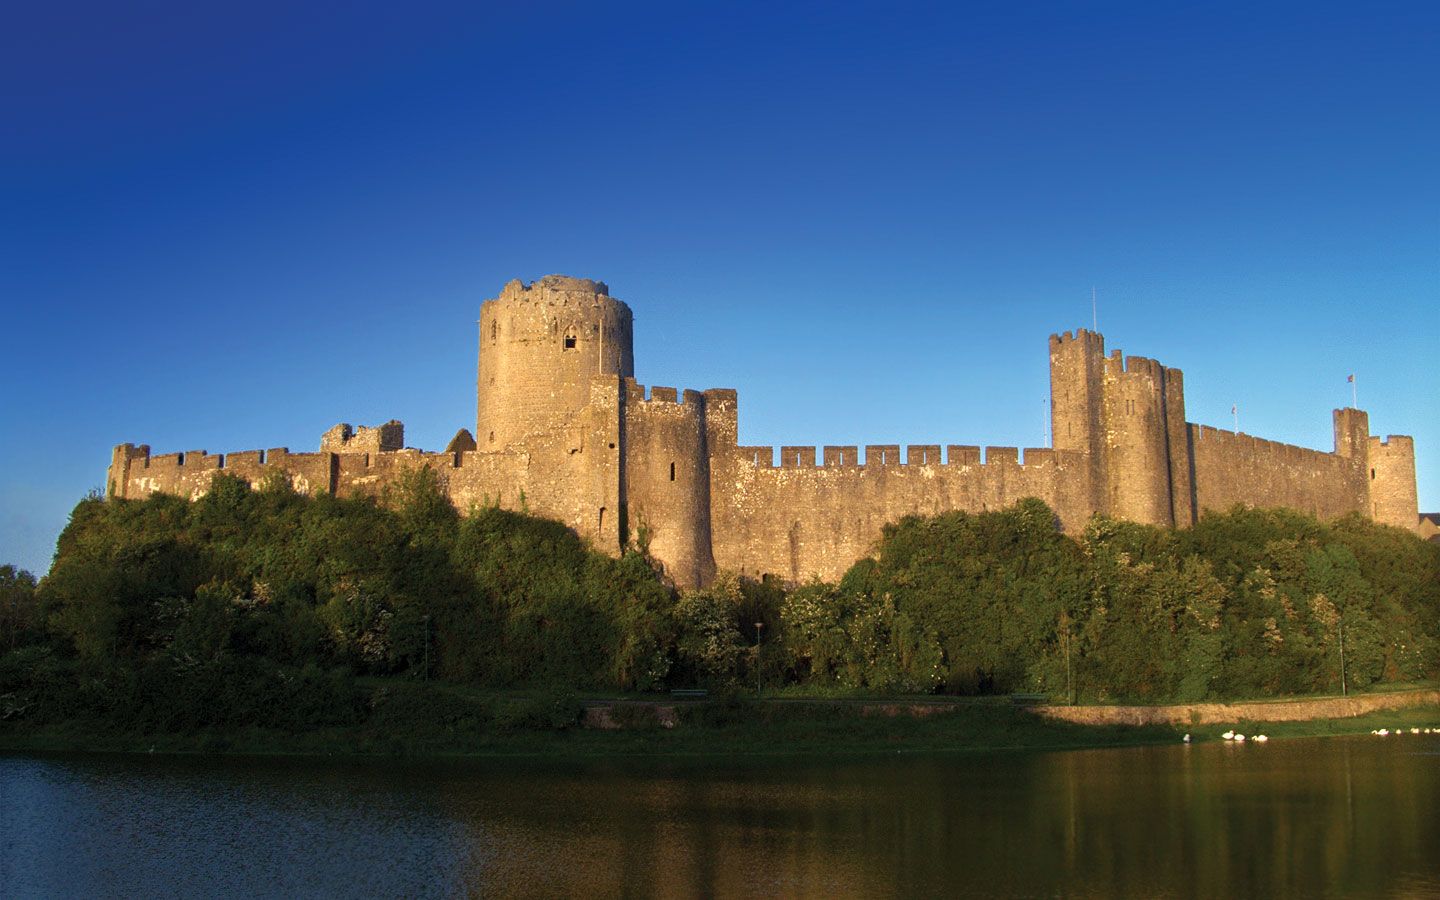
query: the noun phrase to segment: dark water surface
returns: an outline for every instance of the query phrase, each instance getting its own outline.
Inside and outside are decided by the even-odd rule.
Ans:
[[[0,757],[0,896],[563,896],[667,895],[904,896],[1009,895],[1040,896],[1440,896],[1440,735],[1225,745],[777,762],[412,762],[122,756]]]

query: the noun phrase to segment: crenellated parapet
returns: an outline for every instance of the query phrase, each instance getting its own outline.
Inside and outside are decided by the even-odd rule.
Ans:
[[[735,447],[736,455],[743,465],[754,468],[836,468],[885,470],[924,467],[968,467],[986,465],[1039,466],[1056,464],[1061,459],[1075,461],[1081,459],[1079,455],[1050,448],[1022,448],[1004,446],[952,445],[932,445],[904,445],[892,444],[865,445],[863,455],[857,445],[824,445],[817,456],[815,445],[754,446],[750,445]]]

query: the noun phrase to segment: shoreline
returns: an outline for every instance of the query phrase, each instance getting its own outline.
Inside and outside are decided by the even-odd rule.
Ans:
[[[586,727],[419,731],[401,735],[361,728],[327,729],[296,733],[249,729],[241,731],[143,734],[104,730],[93,722],[65,722],[25,733],[13,727],[0,728],[0,754],[51,754],[191,755],[201,757],[269,756],[335,759],[490,760],[795,760],[898,755],[1038,752],[1172,745],[1190,733],[1193,743],[1219,742],[1223,727],[1253,735],[1262,732],[1274,740],[1367,734],[1377,729],[1440,728],[1440,700],[1432,700],[1435,691],[1418,691],[1408,705],[1347,717],[1319,716],[1301,720],[1267,721],[1240,717],[1195,725],[1171,722],[1083,723],[1052,718],[1042,707],[953,704],[944,713],[913,715],[901,710],[910,704],[873,704],[872,709],[791,701],[707,710],[703,717],[692,708],[672,727],[661,726],[659,717],[630,718],[625,727],[605,729]],[[1067,710],[1133,710],[1128,707],[1061,707]]]
[[[1037,711],[1050,718],[1085,724],[1128,725],[1168,724],[1193,726],[1231,723],[1238,720],[1273,723],[1352,718],[1413,707],[1440,705],[1440,690],[1414,689],[1403,691],[1362,694],[1346,697],[1282,698],[1225,702],[1210,702],[1148,706],[1093,705],[1089,706],[1042,705],[1036,707]]]

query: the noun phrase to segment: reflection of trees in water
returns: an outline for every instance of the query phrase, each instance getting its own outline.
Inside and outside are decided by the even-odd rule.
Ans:
[[[0,870],[27,893],[238,893],[426,895],[923,895],[986,894],[1077,895],[1434,895],[1440,892],[1440,769],[1436,739],[1391,737],[1052,752],[759,763],[433,763],[123,757],[57,761],[0,759],[12,820],[26,824],[0,851]]]
[[[564,774],[536,772],[457,783],[445,790],[447,809],[486,844],[485,862],[470,873],[471,886],[494,892],[592,894],[952,894],[956,892],[1123,895],[1255,893],[1311,895],[1349,890],[1383,893],[1416,883],[1440,889],[1427,867],[1440,857],[1440,771],[1423,757],[1397,755],[1396,745],[1330,739],[1258,747],[1216,745],[1028,754],[978,755],[838,763],[795,762],[745,768],[700,766],[651,775],[610,769]]]

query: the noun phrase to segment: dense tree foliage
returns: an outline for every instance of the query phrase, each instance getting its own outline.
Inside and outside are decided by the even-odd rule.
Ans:
[[[815,585],[790,593],[784,609],[786,640],[802,677],[854,686],[975,692],[1038,692],[1081,699],[1187,700],[1340,691],[1343,666],[1349,688],[1434,677],[1440,666],[1440,549],[1407,533],[1352,516],[1328,525],[1290,511],[1237,508],[1223,515],[1208,514],[1193,528],[1173,531],[1095,516],[1078,541],[1057,534],[1049,508],[1030,499],[1002,512],[912,518],[888,527],[874,558],[859,561],[836,586]]]
[[[260,657],[279,664],[341,666],[366,675],[414,674],[500,685],[559,683],[585,688],[651,689],[667,676],[671,594],[644,559],[633,553],[616,560],[589,551],[573,533],[557,523],[489,507],[461,517],[436,489],[429,470],[419,469],[382,503],[296,495],[282,479],[253,491],[241,480],[221,476],[197,503],[159,495],[140,502],[85,500],[76,508],[39,595],[57,639],[80,660],[98,666],[161,659],[198,665],[229,656]]]
[[[705,590],[676,593],[643,554],[599,555],[559,523],[489,507],[457,514],[425,470],[418,470],[380,501],[299,496],[280,478],[255,489],[222,475],[198,502],[157,495],[143,501],[81,501],[59,542],[53,567],[41,583],[9,566],[0,569],[0,714],[11,719],[37,708],[54,717],[119,708],[134,727],[181,730],[243,723],[283,728],[346,724],[371,713],[354,677],[429,678],[500,688],[651,691],[674,687],[802,684],[890,692],[1037,693],[1083,700],[1180,700],[1339,691],[1342,673],[1351,689],[1440,675],[1440,547],[1355,516],[1326,524],[1292,512],[1238,509],[1178,531],[1095,517],[1078,540],[1058,533],[1052,510],[1032,499],[1002,511],[906,519],[887,527],[876,549],[835,584],[782,585],[723,576]],[[547,700],[539,710],[504,715],[552,720],[566,704]]]

